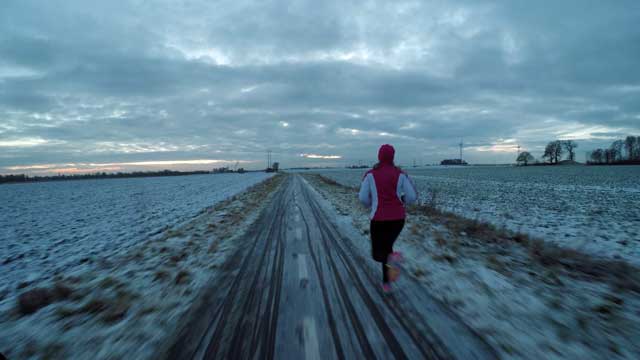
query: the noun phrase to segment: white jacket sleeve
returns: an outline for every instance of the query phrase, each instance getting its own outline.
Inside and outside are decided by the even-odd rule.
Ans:
[[[413,184],[407,174],[401,174],[402,181],[402,192],[404,195],[404,204],[409,205],[414,203],[417,201],[418,195],[414,185]]]
[[[371,178],[370,175],[366,175],[361,184],[359,192],[359,199],[362,204],[367,207],[371,207],[372,202],[370,178]]]

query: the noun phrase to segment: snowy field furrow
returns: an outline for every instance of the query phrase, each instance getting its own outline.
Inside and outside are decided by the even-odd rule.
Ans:
[[[596,254],[622,258],[638,264],[640,257],[640,167],[629,166],[607,167],[497,167],[456,167],[410,168],[406,169],[415,183],[424,201],[434,200],[438,208],[456,213],[472,219],[477,219],[563,245]],[[346,170],[325,170],[320,173],[344,185],[359,186],[364,170]]]

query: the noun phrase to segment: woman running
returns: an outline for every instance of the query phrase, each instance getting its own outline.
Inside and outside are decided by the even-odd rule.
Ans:
[[[367,207],[371,207],[370,224],[372,255],[374,260],[381,263],[383,279],[382,287],[384,292],[389,292],[391,288],[390,282],[395,280],[399,270],[388,263],[397,263],[402,260],[401,254],[393,251],[393,244],[402,230],[405,222],[405,212],[404,205],[414,203],[417,199],[417,193],[407,174],[394,165],[395,150],[391,145],[385,144],[380,147],[378,154],[379,162],[369,171],[364,176],[359,193],[359,200]]]

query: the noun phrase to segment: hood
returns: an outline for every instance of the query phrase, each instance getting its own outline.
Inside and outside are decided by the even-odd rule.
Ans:
[[[392,145],[387,144],[385,144],[380,147],[378,154],[378,160],[379,160],[381,164],[393,164],[395,152],[395,150]]]

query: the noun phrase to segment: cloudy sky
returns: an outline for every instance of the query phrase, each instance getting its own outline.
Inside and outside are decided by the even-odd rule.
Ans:
[[[396,147],[400,164],[431,163],[455,156],[461,137],[466,144],[465,157],[474,164],[512,162],[518,144],[540,157],[543,145],[552,139],[574,139],[579,143],[578,160],[583,160],[585,151],[629,134],[640,134],[640,1],[616,1],[346,1],[142,0],[96,1],[76,0],[54,1],[3,0],[0,6],[0,173],[34,173],[170,168],[177,169],[205,169],[239,162],[246,168],[263,168],[268,148],[284,166],[341,165],[374,161],[378,145],[389,142]]]

